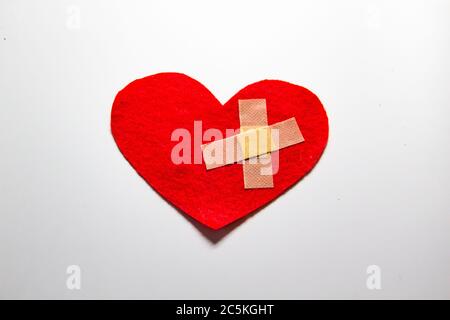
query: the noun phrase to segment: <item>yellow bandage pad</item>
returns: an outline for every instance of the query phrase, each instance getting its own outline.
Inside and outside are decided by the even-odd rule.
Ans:
[[[273,147],[275,144],[272,139],[271,133],[271,129],[268,125],[264,127],[241,127],[241,133],[237,136],[237,140],[239,144],[243,159],[247,159],[259,156],[260,155],[266,154],[271,152]]]

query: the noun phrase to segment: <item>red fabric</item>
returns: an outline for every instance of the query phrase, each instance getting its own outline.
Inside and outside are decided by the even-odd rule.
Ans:
[[[121,152],[139,174],[166,200],[195,219],[213,229],[218,229],[249,214],[274,200],[308,173],[318,161],[326,145],[328,137],[328,121],[326,113],[319,99],[311,92],[305,88],[282,81],[272,80],[264,80],[250,85],[241,90],[223,106],[206,87],[186,75],[175,73],[161,73],[134,81],[117,94],[112,108],[111,121],[112,134]],[[179,141],[171,141],[171,134],[175,128],[185,128],[190,131],[194,146],[194,121],[203,121],[203,132],[210,128],[220,129],[225,137],[225,129],[239,129],[238,99],[266,98],[269,125],[294,116],[306,141],[279,151],[279,171],[274,176],[274,188],[245,190],[241,164],[233,164],[207,172],[204,164],[185,164],[175,165],[171,160],[171,150]],[[192,150],[192,160],[196,151]]]

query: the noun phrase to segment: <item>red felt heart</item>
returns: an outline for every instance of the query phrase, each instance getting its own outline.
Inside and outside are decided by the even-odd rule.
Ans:
[[[241,90],[223,105],[217,100],[211,92],[200,83],[186,75],[175,73],[161,73],[134,81],[118,93],[113,104],[111,116],[111,127],[114,138],[120,150],[137,172],[166,200],[195,219],[213,229],[218,229],[234,221],[243,217],[274,200],[308,173],[318,161],[326,145],[328,137],[328,121],[326,113],[319,99],[310,91],[302,87],[278,80],[264,80],[250,85]],[[200,148],[201,141],[194,142],[194,121],[202,121],[203,131],[212,128],[220,129],[225,137],[225,129],[239,129],[238,99],[266,99],[269,125],[294,116],[306,141],[279,151],[279,171],[273,176],[274,188],[264,189],[244,189],[243,175],[241,164],[234,164],[207,171],[204,164],[174,164],[171,158],[172,148],[180,142],[171,140],[172,132],[178,128],[186,128],[192,136],[192,148]],[[196,151],[192,149],[192,163]]]

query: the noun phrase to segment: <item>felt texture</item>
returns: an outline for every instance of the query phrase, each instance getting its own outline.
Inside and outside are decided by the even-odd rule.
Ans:
[[[111,128],[113,136],[121,152],[137,172],[150,185],[165,199],[174,206],[203,224],[213,229],[219,229],[257,210],[275,199],[300,180],[316,165],[324,150],[328,137],[328,118],[320,101],[312,92],[300,86],[277,80],[265,80],[249,85],[241,90],[223,105],[214,96],[210,91],[197,81],[183,74],[175,73],[161,73],[133,81],[117,94],[112,107],[111,116]],[[203,132],[208,129],[215,128],[221,130],[225,138],[225,129],[236,129],[240,128],[238,99],[266,99],[268,121],[268,125],[295,117],[305,141],[279,151],[279,170],[274,176],[274,188],[260,189],[244,189],[243,177],[241,164],[233,164],[207,171],[204,163],[195,164],[194,159],[198,162],[202,154],[201,145],[211,141],[195,141],[194,136],[194,121],[202,121]],[[172,132],[178,128],[185,128],[190,132],[192,149],[191,164],[174,164],[171,159],[172,148],[180,142],[171,140]]]

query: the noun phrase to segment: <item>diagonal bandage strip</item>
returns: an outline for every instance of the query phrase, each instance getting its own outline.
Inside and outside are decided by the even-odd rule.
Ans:
[[[244,189],[263,188],[273,188],[272,162],[270,153],[267,153],[256,156],[259,151],[264,152],[269,152],[272,145],[271,130],[268,128],[266,99],[250,99],[246,100],[239,100],[240,132],[244,134],[238,141],[245,158],[257,157],[252,161],[243,160],[243,167]],[[266,127],[266,130],[257,130],[259,127]],[[249,131],[257,134],[248,136]],[[253,142],[245,140],[248,138],[253,139]],[[257,140],[255,144],[255,137]]]
[[[209,170],[242,161],[243,163],[244,186],[246,189],[261,188],[269,188],[273,187],[273,172],[274,170],[270,153],[299,143],[304,142],[304,138],[294,117],[268,126],[267,123],[267,113],[265,99],[251,99],[247,100],[239,100],[240,130],[239,134],[209,143],[201,146],[206,167]]]
[[[239,145],[239,139],[243,140],[243,136],[251,134],[249,131],[254,131],[266,128],[270,128],[271,131],[277,131],[279,135],[279,139],[273,139],[273,143],[268,151],[269,152],[273,152],[305,141],[294,117],[288,119],[263,128],[254,129],[220,140],[214,141],[210,143],[202,145],[203,156],[207,170],[213,169],[248,159],[240,150],[239,148],[234,147]],[[264,152],[256,153],[257,156],[268,152]]]

